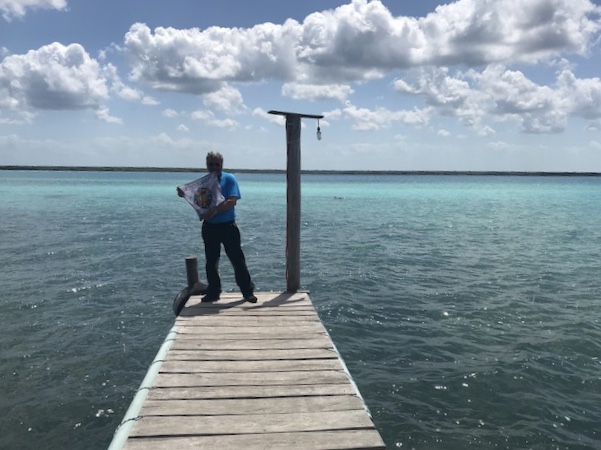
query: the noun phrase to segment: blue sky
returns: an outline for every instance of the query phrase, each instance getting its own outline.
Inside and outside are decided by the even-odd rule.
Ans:
[[[272,109],[326,116],[320,123],[324,139],[315,140],[316,121],[303,119],[302,164],[304,169],[405,170],[601,171],[601,0],[462,0],[447,3],[352,0],[255,1],[147,0],[0,0],[0,165],[48,165],[202,167],[207,150],[221,150],[228,168],[281,169],[286,167],[285,135],[282,118],[267,114]]]

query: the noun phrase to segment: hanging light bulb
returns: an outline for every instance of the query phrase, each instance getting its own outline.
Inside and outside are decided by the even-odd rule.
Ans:
[[[322,135],[319,124],[319,118],[318,121],[317,133],[316,133],[318,141],[319,140],[321,140],[322,136]]]

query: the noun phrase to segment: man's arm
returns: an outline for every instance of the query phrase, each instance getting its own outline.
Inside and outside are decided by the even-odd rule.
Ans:
[[[201,217],[204,220],[208,220],[212,219],[216,215],[226,211],[235,207],[238,198],[236,196],[232,196],[227,199],[223,202],[218,205],[214,208],[204,213]]]

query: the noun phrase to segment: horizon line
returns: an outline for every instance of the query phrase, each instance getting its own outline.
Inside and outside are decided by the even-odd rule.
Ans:
[[[502,175],[541,176],[601,176],[601,172],[555,171],[509,171],[473,170],[359,170],[353,169],[349,170],[327,169],[301,169],[301,173],[306,174],[375,175]],[[121,166],[67,166],[59,165],[55,166],[45,165],[0,165],[0,170],[59,171],[76,171],[89,172],[94,171],[107,172],[111,171],[118,172],[206,172],[205,168],[161,167]],[[226,171],[242,173],[266,173],[285,174],[287,169],[260,169],[226,168]]]

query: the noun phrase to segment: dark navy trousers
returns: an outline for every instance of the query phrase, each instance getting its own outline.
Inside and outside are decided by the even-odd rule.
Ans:
[[[221,291],[221,281],[219,273],[219,263],[222,244],[234,270],[236,283],[239,287],[241,292],[245,297],[253,294],[254,290],[254,285],[251,279],[246,263],[244,254],[241,248],[241,238],[239,230],[235,222],[231,222],[212,224],[204,221],[202,227],[202,236],[205,248],[206,270],[207,281],[208,285],[207,294],[219,294]]]

